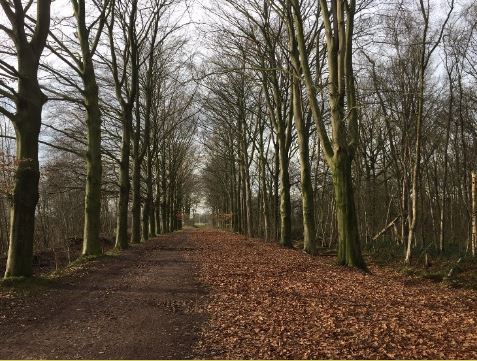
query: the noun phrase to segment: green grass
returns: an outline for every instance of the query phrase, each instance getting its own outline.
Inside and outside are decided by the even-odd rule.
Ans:
[[[49,277],[11,277],[0,280],[0,292],[4,292],[14,296],[21,296],[19,297],[29,296],[33,294],[39,293],[50,287],[54,281],[54,280]]]

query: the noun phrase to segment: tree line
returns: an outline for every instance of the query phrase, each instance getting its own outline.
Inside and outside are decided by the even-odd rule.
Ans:
[[[197,85],[192,80],[192,57],[184,30],[188,23],[184,16],[189,10],[188,2],[163,0],[71,0],[57,6],[49,0],[23,2],[19,0],[0,0],[3,21],[0,25],[0,113],[3,118],[1,134],[2,187],[0,227],[2,251],[8,251],[5,277],[31,277],[34,251],[43,248],[70,247],[68,237],[79,238],[82,244],[81,256],[97,256],[103,252],[102,238],[113,236],[115,249],[126,249],[129,244],[144,241],[157,234],[181,228],[182,213],[191,208],[195,178],[193,174],[196,151],[197,110],[195,104]]]
[[[210,53],[203,99],[206,163],[202,176],[207,200],[212,209],[216,225],[248,235],[278,241],[282,246],[291,247],[294,240],[303,239],[303,250],[313,255],[322,248],[337,247],[337,260],[339,264],[366,269],[361,249],[381,243],[397,250],[406,264],[433,250],[438,254],[476,255],[476,201],[472,199],[471,178],[476,166],[476,104],[477,66],[476,7],[473,2],[457,3],[451,0],[430,2],[422,0],[392,2],[341,0],[299,1],[295,0],[263,1],[214,1],[209,10],[214,16],[209,38]]]

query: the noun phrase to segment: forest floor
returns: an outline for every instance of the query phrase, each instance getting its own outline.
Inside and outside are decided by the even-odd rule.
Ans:
[[[202,358],[230,359],[375,358],[477,359],[477,291],[449,288],[446,284],[408,277],[390,269],[370,265],[370,274],[335,266],[333,257],[311,257],[298,250],[283,249],[273,244],[215,230],[192,230],[188,229],[135,246],[116,256],[105,257],[79,265],[60,277],[30,286],[0,287],[0,359],[15,358],[161,359]]]

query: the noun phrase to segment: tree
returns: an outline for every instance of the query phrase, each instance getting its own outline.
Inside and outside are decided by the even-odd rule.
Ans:
[[[17,165],[11,215],[9,249],[5,277],[27,277],[32,275],[33,240],[34,235],[35,211],[39,196],[38,186],[40,175],[38,157],[38,145],[42,114],[42,109],[47,100],[40,87],[38,76],[40,58],[45,47],[50,25],[50,0],[37,0],[36,5],[36,21],[32,27],[28,24],[29,20],[28,11],[34,2],[30,2],[24,7],[20,0],[9,1],[1,0],[0,4],[12,28],[2,25],[0,27],[11,39],[14,43],[17,61],[16,69],[5,61],[0,61],[1,68],[6,71],[9,77],[17,82],[17,88],[16,92],[1,80],[0,93],[16,105],[14,113],[2,106],[0,112],[11,120],[14,124],[16,136],[16,157]],[[33,33],[29,32],[33,27]]]
[[[356,1],[338,0],[332,3],[331,10],[326,0],[319,0],[324,24],[327,50],[327,61],[329,76],[329,103],[331,115],[332,137],[330,141],[317,100],[317,92],[311,75],[309,59],[306,49],[303,22],[301,13],[300,2],[296,0],[289,0],[292,2],[294,26],[300,57],[300,64],[303,70],[303,79],[307,92],[312,115],[316,125],[325,158],[331,168],[337,209],[337,217],[339,238],[338,255],[337,259],[339,264],[367,269],[361,251],[353,186],[351,167],[357,145],[359,141],[358,118],[355,83],[353,68],[353,41],[354,19],[356,8]]]
[[[128,247],[128,213],[130,182],[129,177],[133,112],[135,103],[137,98],[139,75],[139,40],[136,31],[136,24],[138,8],[138,0],[124,1],[111,1],[112,8],[109,22],[107,23],[111,56],[110,62],[108,64],[112,72],[116,96],[120,106],[121,112],[122,134],[120,169],[120,176],[119,206],[117,218],[116,249],[124,249]],[[115,25],[116,18],[119,22],[119,27],[125,35],[123,46],[120,50],[116,44]],[[118,61],[118,55],[122,56],[120,64]]]
[[[85,198],[85,217],[82,255],[97,255],[101,253],[99,238],[101,229],[101,183],[102,173],[101,150],[101,111],[99,101],[99,94],[94,65],[93,61],[93,57],[98,45],[106,19],[106,13],[109,8],[109,0],[106,0],[100,9],[100,14],[98,18],[98,28],[91,45],[90,42],[91,28],[86,27],[86,9],[85,0],[72,0],[73,9],[77,24],[77,30],[81,51],[81,58],[74,58],[79,67],[79,73],[82,79],[84,88],[84,104],[86,109],[87,139],[86,166],[87,170]]]
[[[310,124],[303,116],[303,102],[301,86],[302,70],[300,63],[300,55],[294,29],[292,9],[288,2],[286,10],[289,38],[290,55],[292,66],[292,93],[291,100],[294,120],[298,138],[301,180],[302,206],[303,211],[304,245],[304,251],[310,254],[315,254],[317,247],[315,223],[315,217],[313,188],[311,176],[311,172],[309,144]]]
[[[438,32],[436,39],[428,39],[429,33],[430,8],[429,3],[425,4],[423,0],[419,0],[420,11],[422,16],[423,24],[419,55],[418,96],[418,102],[416,118],[416,132],[415,145],[414,162],[412,170],[412,180],[411,201],[409,229],[405,259],[405,263],[409,264],[411,260],[411,247],[414,240],[418,216],[418,192],[420,179],[421,157],[422,130],[424,118],[424,106],[425,74],[432,55],[442,39],[446,25],[449,20],[454,7],[454,0],[451,0],[449,11],[445,19]]]

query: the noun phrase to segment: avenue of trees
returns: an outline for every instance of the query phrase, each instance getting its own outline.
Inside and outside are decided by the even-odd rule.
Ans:
[[[181,227],[182,213],[190,208],[192,175],[195,158],[194,141],[197,119],[194,103],[197,87],[191,80],[191,58],[183,31],[184,17],[188,4],[181,1],[157,0],[74,0],[60,2],[40,1],[1,0],[0,91],[0,112],[2,116],[2,143],[1,251],[8,254],[5,277],[31,277],[34,252],[42,249],[69,248],[76,239],[82,240],[82,256],[97,256],[103,252],[102,239],[115,237],[115,248],[122,249],[160,233],[173,231]]]
[[[375,0],[209,0],[202,5],[184,0],[0,0],[0,255],[5,256],[6,277],[31,277],[36,254],[44,250],[67,250],[67,257],[100,255],[109,246],[121,250],[159,234],[180,229],[184,218],[202,201],[209,207],[214,225],[291,248],[299,241],[304,251],[314,256],[326,248],[337,249],[337,263],[366,270],[363,248],[379,247],[398,250],[400,260],[409,265],[428,253],[476,256],[477,248],[477,112],[477,7],[473,1],[435,0],[401,0],[390,2]],[[190,13],[199,10],[207,20],[198,35]],[[70,256],[70,249],[81,243],[81,252]]]
[[[473,2],[406,0],[394,2],[339,0],[307,0],[249,1],[223,0],[209,6],[215,22],[208,38],[211,54],[203,101],[207,160],[203,175],[206,196],[218,226],[248,235],[278,241],[289,248],[295,240],[303,240],[303,250],[313,255],[324,247],[337,248],[337,263],[367,269],[360,249],[378,244],[398,250],[401,260],[408,264],[432,252],[476,256],[476,190],[471,187],[472,173],[476,168],[477,8]]]

